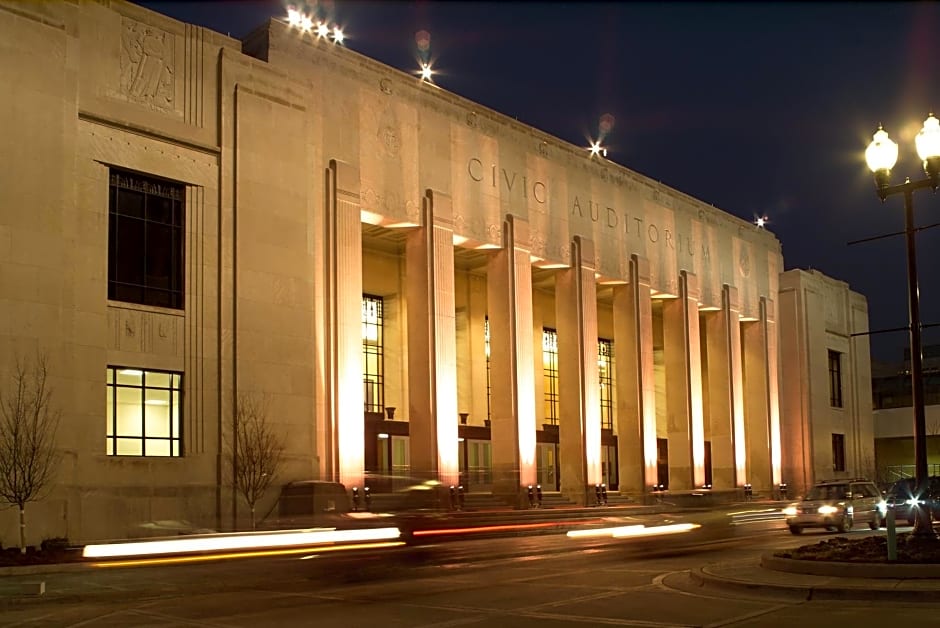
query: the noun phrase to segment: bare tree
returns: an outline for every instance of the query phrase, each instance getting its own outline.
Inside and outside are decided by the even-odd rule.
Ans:
[[[251,528],[256,529],[255,509],[257,502],[261,500],[279,472],[282,462],[283,440],[275,431],[268,417],[268,402],[266,398],[249,393],[240,393],[236,400],[233,433],[228,448],[228,453],[232,464],[234,489],[242,496],[249,508],[251,515]]]
[[[27,503],[40,499],[52,478],[57,466],[55,439],[61,414],[51,403],[52,392],[47,381],[47,360],[44,354],[39,354],[32,365],[17,358],[8,386],[0,386],[0,497],[6,502],[19,508],[20,530],[20,548],[22,553],[26,553],[26,534],[25,507]]]

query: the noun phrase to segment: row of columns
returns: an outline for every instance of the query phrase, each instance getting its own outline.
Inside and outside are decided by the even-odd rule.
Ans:
[[[663,358],[666,368],[664,425],[658,431],[668,437],[670,489],[698,489],[704,485],[706,431],[711,442],[712,482],[715,489],[740,487],[746,482],[761,490],[779,483],[779,418],[776,412],[776,351],[771,302],[762,299],[759,320],[741,323],[735,288],[724,285],[721,308],[700,318],[698,282],[694,274],[681,271],[678,298],[663,299]],[[405,249],[409,385],[409,427],[412,469],[423,470],[446,483],[456,483],[459,473],[457,426],[457,377],[453,208],[449,196],[428,190],[423,199],[421,226],[408,235]],[[491,430],[494,492],[524,502],[523,487],[536,483],[536,384],[532,367],[534,360],[532,270],[527,222],[507,214],[502,227],[502,248],[493,254],[487,266],[487,307],[490,324]],[[555,313],[558,336],[561,490],[570,499],[581,504],[591,501],[591,487],[602,481],[597,308],[593,242],[576,235],[570,244],[569,266],[556,275]],[[332,312],[326,392],[331,395],[325,468],[348,485],[361,485],[363,451],[360,307],[361,301],[361,243],[357,200],[341,186],[343,165],[331,162],[328,178],[327,310]],[[614,344],[618,347],[616,388],[620,491],[640,494],[657,484],[657,420],[652,301],[648,261],[634,254],[627,281],[613,289]],[[702,337],[708,364],[703,366]]]

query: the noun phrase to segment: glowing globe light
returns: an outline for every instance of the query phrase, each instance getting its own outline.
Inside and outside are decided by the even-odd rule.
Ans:
[[[415,33],[415,39],[416,45],[419,51],[423,52],[427,52],[429,50],[430,42],[431,37],[429,32],[425,30],[421,30]]]
[[[766,216],[761,216],[756,218],[755,223],[758,228],[764,228],[768,220]]]
[[[931,113],[925,121],[922,129],[915,138],[916,151],[921,160],[926,161],[932,158],[940,157],[940,121]]]
[[[323,22],[319,22],[317,26],[316,32],[318,37],[327,37],[329,34],[329,28],[327,24]]]
[[[300,20],[299,27],[302,32],[306,33],[311,31],[313,26],[312,19],[306,15],[301,15]]]
[[[342,29],[339,27],[334,27],[333,32],[333,38],[335,43],[340,44],[344,41],[344,35]]]
[[[421,79],[425,81],[431,81],[433,72],[429,64],[422,64],[421,71]]]
[[[889,138],[888,135],[880,125],[874,136],[865,153],[866,161],[872,172],[890,171],[897,162],[898,154],[898,145]]]

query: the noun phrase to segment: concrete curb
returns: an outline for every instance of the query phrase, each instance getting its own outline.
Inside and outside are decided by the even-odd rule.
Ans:
[[[733,591],[775,595],[801,601],[830,600],[880,600],[896,602],[936,602],[936,593],[940,588],[940,578],[936,583],[936,587],[931,587],[925,580],[892,579],[894,580],[872,578],[867,582],[860,584],[854,584],[831,582],[804,585],[776,583],[771,581],[744,580],[732,578],[717,574],[710,570],[710,565],[690,570],[690,579],[699,586]],[[817,574],[806,574],[811,576],[824,577]],[[833,575],[828,577],[839,578]]]
[[[902,580],[915,579],[937,579],[940,586],[940,564],[895,564],[873,563],[839,562],[828,562],[794,559],[778,557],[769,553],[761,556],[760,566],[766,569],[790,573],[831,577],[841,577]]]

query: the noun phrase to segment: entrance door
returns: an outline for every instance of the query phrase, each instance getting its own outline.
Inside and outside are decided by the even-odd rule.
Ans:
[[[545,490],[560,491],[560,477],[558,471],[558,445],[553,443],[537,443],[537,482]]]
[[[619,486],[618,473],[617,445],[604,445],[602,448],[602,481],[609,490],[618,490]]]

